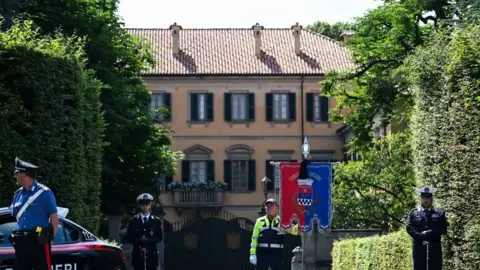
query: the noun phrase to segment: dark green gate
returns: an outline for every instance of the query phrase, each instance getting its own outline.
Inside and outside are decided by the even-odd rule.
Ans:
[[[196,270],[200,269],[219,270],[254,270],[255,268],[249,261],[249,256],[250,244],[254,223],[250,219],[236,217],[230,213],[223,211],[217,213],[208,211],[204,212],[197,211],[195,215],[188,217],[183,220],[175,222],[169,226],[165,226],[165,256],[164,258],[165,270]],[[292,256],[292,251],[296,246],[300,245],[300,237],[295,237],[290,235],[285,238],[284,261],[284,266],[282,270],[290,270],[290,264]]]

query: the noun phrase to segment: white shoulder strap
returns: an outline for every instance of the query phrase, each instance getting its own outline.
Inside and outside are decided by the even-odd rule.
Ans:
[[[34,195],[30,197],[17,214],[16,217],[16,218],[18,222],[20,218],[23,214],[29,205],[36,199],[44,192],[44,189],[40,189],[39,191],[34,194]]]

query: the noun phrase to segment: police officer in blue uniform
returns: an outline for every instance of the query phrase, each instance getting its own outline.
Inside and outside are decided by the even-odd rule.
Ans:
[[[424,187],[419,190],[421,195],[421,206],[414,209],[409,213],[406,230],[412,238],[413,244],[412,254],[413,256],[414,270],[442,270],[442,257],[441,236],[447,233],[447,222],[444,208],[432,208],[433,199],[432,197],[435,191],[435,189],[431,187]]]
[[[133,217],[130,221],[127,230],[128,241],[133,244],[132,261],[132,266],[136,270],[155,270],[159,265],[159,260],[157,248],[157,244],[162,241],[163,237],[162,230],[162,223],[160,219],[151,215],[151,211],[153,196],[147,193],[143,193],[136,198],[141,208],[141,213]]]
[[[58,224],[58,219],[56,201],[55,197],[52,191],[44,185],[37,182],[36,177],[38,167],[32,164],[16,158],[14,175],[18,184],[23,186],[15,192],[11,206],[12,210],[12,216],[16,217],[17,221],[17,229],[14,230],[10,238],[15,250],[17,269],[20,270],[51,270],[51,242],[56,232]]]

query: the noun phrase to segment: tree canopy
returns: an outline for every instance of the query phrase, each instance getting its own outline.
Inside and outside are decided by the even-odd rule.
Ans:
[[[16,18],[32,20],[42,34],[49,34],[58,30],[67,36],[75,35],[84,39],[84,49],[88,58],[87,67],[93,70],[96,78],[102,82],[100,97],[106,128],[104,134],[105,146],[102,158],[102,210],[108,214],[118,214],[129,212],[134,204],[136,195],[141,192],[152,192],[155,188],[154,180],[164,173],[172,173],[175,168],[176,154],[170,150],[171,140],[168,130],[154,124],[148,108],[151,98],[141,75],[143,71],[155,64],[153,60],[151,48],[147,42],[127,33],[116,13],[119,1],[115,0],[100,1],[96,0],[69,0],[61,1],[47,0],[41,1],[37,0],[19,1],[11,0],[6,12]]]
[[[355,38],[347,43],[357,67],[355,70],[343,72],[330,72],[327,76],[327,80],[322,82],[324,95],[336,97],[338,105],[332,110],[333,120],[342,120],[351,127],[356,136],[351,143],[351,150],[355,152],[358,148],[371,146],[373,118],[377,115],[381,115],[384,122],[390,123],[408,120],[411,113],[412,96],[401,68],[407,56],[431,38],[436,29],[448,27],[457,24],[460,17],[473,17],[475,8],[479,6],[478,1],[472,0],[460,0],[456,1],[436,0],[423,1],[411,0],[385,0],[381,6],[369,11],[355,21]]]
[[[327,22],[322,21],[319,21],[307,26],[307,29],[311,31],[331,38],[338,41],[342,41],[341,35],[346,31],[355,30],[355,25],[351,23],[342,22],[338,22],[334,24],[330,24]]]
[[[34,30],[31,21],[13,23],[8,31],[0,33],[0,109],[0,171],[1,187],[0,200],[1,206],[10,206],[14,192],[18,187],[13,176],[16,156],[40,167],[39,182],[47,185],[55,193],[58,205],[69,208],[71,218],[78,221],[91,230],[97,230],[99,223],[101,159],[103,141],[104,122],[101,115],[99,97],[101,85],[94,77],[93,72],[85,67],[86,61],[81,40],[56,33],[51,35],[41,35]]]
[[[380,228],[384,231],[395,230],[403,226],[405,214],[415,206],[414,192],[415,188],[415,180],[413,170],[413,161],[411,157],[411,147],[408,133],[402,133],[382,138],[374,142],[372,148],[360,151],[361,160],[344,163],[335,166],[335,179],[332,196],[334,209],[333,222],[333,227],[345,229]]]

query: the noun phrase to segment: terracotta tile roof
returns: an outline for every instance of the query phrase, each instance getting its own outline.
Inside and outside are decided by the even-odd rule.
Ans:
[[[180,29],[179,48],[179,56],[172,55],[172,34],[170,29],[125,29],[131,34],[147,38],[152,44],[158,65],[143,75],[150,76],[221,75],[322,75],[331,70],[342,70],[354,67],[351,57],[346,48],[340,43],[327,37],[303,29],[300,36],[301,54],[296,56],[294,49],[294,37],[291,29],[271,29],[265,28],[262,33],[261,57],[255,57],[255,40],[252,29]]]

